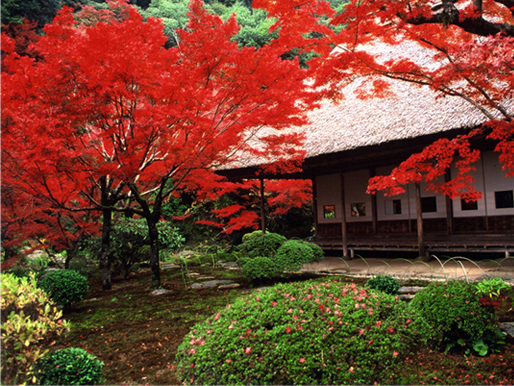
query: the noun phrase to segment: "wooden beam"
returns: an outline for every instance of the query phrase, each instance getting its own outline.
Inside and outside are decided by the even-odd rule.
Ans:
[[[265,205],[264,186],[264,179],[260,177],[260,188],[261,208],[261,228],[263,235],[266,231],[266,218]]]
[[[421,196],[421,192],[420,183],[416,181],[415,186],[416,205],[417,223],[418,246],[419,254],[419,258],[423,261],[428,261],[427,257],[426,252],[424,240],[423,223],[422,215]]]
[[[344,173],[340,172],[341,190],[341,219],[342,239],[343,257],[348,257],[348,237],[347,232],[346,215],[345,192]]]

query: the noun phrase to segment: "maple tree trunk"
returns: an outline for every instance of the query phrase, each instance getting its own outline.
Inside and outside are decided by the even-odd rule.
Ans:
[[[100,269],[102,269],[102,286],[103,290],[108,290],[112,289],[111,274],[112,256],[110,248],[110,237],[112,226],[112,210],[104,208],[102,212],[103,212],[102,240],[101,248],[100,261]]]
[[[260,189],[261,209],[261,228],[263,235],[266,231],[266,218],[265,205],[264,186],[264,180],[260,178]]]
[[[159,253],[159,249],[158,230],[155,222],[152,217],[147,217],[147,223],[149,228],[150,248],[150,264],[152,279],[152,288],[157,289],[159,288],[161,283],[160,278]]]

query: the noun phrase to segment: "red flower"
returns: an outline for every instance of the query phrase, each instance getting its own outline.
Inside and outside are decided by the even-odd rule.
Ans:
[[[288,326],[286,329],[286,333],[290,333],[291,332],[291,328]]]

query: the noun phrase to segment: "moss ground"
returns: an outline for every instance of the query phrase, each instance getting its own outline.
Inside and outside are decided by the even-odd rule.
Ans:
[[[90,292],[85,300],[76,305],[67,318],[72,322],[72,329],[63,346],[81,347],[89,350],[104,362],[105,385],[131,385],[135,384],[166,385],[177,384],[175,357],[177,347],[194,324],[205,319],[249,289],[248,284],[237,271],[229,271],[207,267],[189,267],[189,270],[221,279],[229,278],[242,284],[241,288],[226,290],[211,289],[201,290],[189,290],[185,288],[180,269],[161,271],[163,287],[172,292],[158,296],[150,296],[150,271],[137,271],[127,280],[114,280],[112,291],[101,291],[99,277],[90,278]],[[514,340],[510,338],[499,353],[483,357],[454,354],[447,355],[427,349],[414,358],[408,358],[403,369],[402,384],[514,384]],[[346,278],[350,282],[363,283],[363,279]],[[505,318],[512,318],[511,313],[506,313]],[[509,301],[512,306],[512,296]],[[294,279],[301,280],[302,276]]]

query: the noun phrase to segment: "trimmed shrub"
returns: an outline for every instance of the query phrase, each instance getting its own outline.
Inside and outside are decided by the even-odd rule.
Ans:
[[[243,297],[205,321],[194,326],[179,347],[177,352],[178,376],[182,382],[189,384],[348,384],[394,383],[396,375],[404,360],[419,345],[425,344],[426,324],[410,315],[406,305],[393,296],[360,288],[354,284],[346,285],[337,280],[323,281],[311,281],[277,285],[267,290]]]
[[[38,287],[43,289],[55,303],[62,305],[65,309],[69,309],[72,303],[81,300],[89,289],[86,277],[73,270],[60,270],[48,272],[38,283]]]
[[[248,239],[240,245],[240,250],[247,253],[248,257],[252,258],[259,257],[272,257],[283,243],[287,240],[285,237],[275,233],[267,232],[262,235],[252,237]]]
[[[264,281],[275,278],[277,274],[274,261],[270,258],[266,257],[258,257],[246,260],[245,264],[243,265],[242,270],[243,276],[251,282],[255,282]]]
[[[389,294],[396,294],[401,287],[398,281],[392,277],[388,275],[377,275],[367,281],[366,286],[372,289],[380,291]]]
[[[288,240],[281,245],[275,256],[276,269],[278,272],[293,271],[299,271],[305,263],[311,263],[315,261],[319,261],[319,256],[315,254],[314,244],[299,240]]]
[[[65,348],[53,352],[41,359],[37,366],[37,376],[38,380],[41,385],[95,385],[100,384],[103,380],[102,371],[104,364],[93,355],[80,348]]]
[[[318,245],[314,243],[310,242],[304,242],[312,249],[313,255],[313,261],[318,262],[323,260],[324,258],[324,253],[321,247]]]
[[[243,243],[251,239],[258,237],[262,235],[262,230],[257,230],[252,232],[244,234],[242,237],[242,241]]]
[[[1,274],[1,350],[2,354],[1,369],[2,384],[17,384],[34,383],[36,379],[33,366],[47,353],[49,349],[68,328],[68,322],[60,320],[62,314],[44,291],[37,288],[34,272],[28,277],[18,278],[11,274]]]
[[[453,281],[442,283],[433,283],[417,294],[410,304],[428,323],[431,327],[431,336],[438,347],[445,348],[445,352],[460,346],[469,352],[473,349],[481,355],[486,355],[491,349],[495,349],[499,344],[503,343],[503,337],[498,327],[498,320],[493,311],[481,305],[477,293],[476,284]]]

